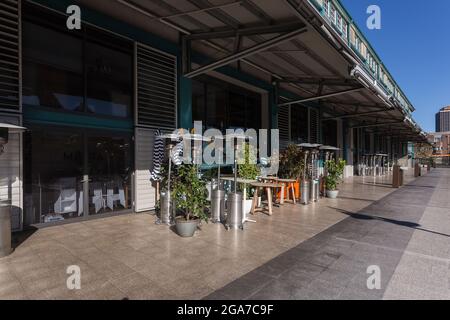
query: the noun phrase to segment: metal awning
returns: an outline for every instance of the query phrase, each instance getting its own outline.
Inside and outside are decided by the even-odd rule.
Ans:
[[[8,129],[8,132],[11,133],[19,133],[23,132],[27,130],[27,128],[11,124],[7,123],[0,123],[0,129]]]
[[[392,136],[400,135],[412,139],[422,139],[421,130],[416,124],[412,125],[408,122],[409,115],[397,100],[388,94],[365,70],[356,54],[340,43],[332,26],[323,22],[323,18],[308,0],[242,0],[238,1],[214,0],[119,0],[110,1],[106,7],[103,0],[80,0],[81,3],[107,13],[170,40],[181,44],[183,72],[186,77],[194,78],[200,75],[209,73],[224,66],[231,66],[274,85],[277,89],[281,89],[298,97],[297,99],[279,95],[279,106],[303,104],[314,102],[322,107],[325,113],[324,119],[346,119],[351,127],[363,127]],[[200,55],[205,59],[196,59]]]

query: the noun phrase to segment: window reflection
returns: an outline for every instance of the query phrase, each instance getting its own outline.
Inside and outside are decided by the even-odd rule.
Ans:
[[[32,131],[25,136],[25,189],[24,221],[26,225],[37,223],[45,223],[56,222],[89,215],[120,212],[132,208],[132,189],[131,180],[133,157],[131,135],[127,134],[115,136],[110,132],[105,132],[104,136],[89,132],[85,133],[72,129],[32,127]]]
[[[192,113],[194,121],[202,121],[205,128],[216,128],[224,132],[228,128],[239,128],[246,129],[250,128],[257,129],[261,128],[261,98],[259,94],[229,84],[209,77],[204,77],[199,80],[193,80],[193,84]]]
[[[79,33],[69,33],[58,29],[59,24],[55,22],[53,16],[48,16],[48,23],[41,21],[37,23],[26,20],[23,24],[23,105],[47,107],[74,112],[88,112],[96,114],[125,118],[132,116],[133,67],[132,48],[130,43],[89,27]],[[41,20],[45,19],[45,13]]]
[[[307,107],[302,106],[298,105],[291,105],[291,140],[295,143],[301,143],[308,142],[308,111]]]
[[[42,106],[64,109],[70,111],[81,111],[83,104],[83,77],[82,56],[82,41],[75,37],[70,36],[60,32],[26,22],[24,22],[23,27],[24,40],[23,83],[23,103],[27,105]]]
[[[89,186],[89,214],[91,215],[118,211],[131,208],[131,165],[132,161],[131,152],[131,139],[127,137],[110,137],[94,136],[88,138],[89,172],[90,181]]]
[[[30,139],[27,139],[26,149],[28,162],[28,167],[31,172],[26,176],[31,178],[31,185],[26,186],[26,190],[31,193],[25,195],[25,219],[27,223],[46,223],[66,220],[72,218],[78,217],[83,215],[83,190],[81,182],[81,178],[83,170],[83,156],[82,137],[80,134],[63,131],[58,131],[48,132],[43,129],[34,129]]]
[[[131,77],[132,63],[129,55],[94,43],[87,43],[87,57],[86,62],[87,66],[87,107],[89,111],[100,114],[121,117],[128,117],[131,106],[131,85],[132,81]]]

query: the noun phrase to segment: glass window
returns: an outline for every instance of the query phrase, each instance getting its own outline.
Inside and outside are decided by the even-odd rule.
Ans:
[[[246,97],[242,94],[231,92],[230,95],[230,101],[228,115],[228,123],[230,128],[246,128]]]
[[[83,216],[83,190],[81,181],[83,172],[83,139],[81,134],[61,130],[33,129],[30,135],[26,140],[26,153],[27,165],[26,184],[25,208],[26,212],[24,216],[27,224],[55,222]]]
[[[323,144],[327,145],[336,146],[337,146],[337,122],[334,120],[327,120],[329,121],[325,121],[322,123],[323,133]]]
[[[86,112],[123,118],[128,118],[132,116],[133,94],[133,66],[132,43],[93,28],[83,26],[81,31],[69,32],[64,28],[65,22],[61,17],[42,11],[39,15],[32,10],[33,6],[27,5],[25,9],[25,20],[23,24],[23,101],[24,105],[47,107],[74,112]]]
[[[202,120],[205,128],[215,128],[224,131],[229,128],[239,128],[246,129],[250,128],[259,129],[261,125],[261,96],[258,94],[216,79],[209,77],[202,77],[201,80],[194,80],[192,90],[192,109],[193,121]]]
[[[207,85],[207,97],[206,104],[207,108],[206,112],[207,116],[206,120],[206,124],[208,128],[216,128],[222,131],[226,130],[226,108],[228,101],[228,92],[219,86],[215,85]]]
[[[308,142],[308,108],[298,105],[291,105],[291,139],[293,143],[303,143]]]
[[[106,136],[89,136],[87,140],[88,162],[90,183],[89,181],[89,215],[113,212],[131,208],[131,183],[132,161],[131,138],[119,136],[113,137],[105,135]]]
[[[122,211],[132,207],[131,194],[131,179],[133,155],[131,135],[127,134],[119,135],[109,132],[97,134],[90,131],[85,132],[81,130],[54,127],[50,129],[46,127],[31,126],[31,131],[24,136],[26,161],[24,167],[25,184],[24,189],[24,216],[26,225],[41,223],[56,222],[89,215]]]
[[[205,99],[205,84],[201,82],[194,80],[192,82],[192,113],[193,121],[203,121],[203,125],[206,125],[205,120],[206,120]]]
[[[129,117],[131,112],[132,98],[132,60],[129,54],[123,53],[95,43],[88,42],[86,46],[87,93],[87,109],[91,112],[99,114],[120,117]]]
[[[23,101],[25,105],[43,106],[73,111],[81,111],[83,106],[83,76],[82,53],[82,41],[75,37],[44,27],[30,23],[24,21],[23,26]]]

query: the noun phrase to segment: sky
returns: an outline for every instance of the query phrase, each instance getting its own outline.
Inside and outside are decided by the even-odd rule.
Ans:
[[[450,104],[450,0],[340,0],[373,47],[395,80],[417,110],[413,114],[414,118],[425,131],[431,132],[435,131],[435,113],[441,108]],[[381,30],[369,30],[365,24],[369,16],[366,12],[369,5],[378,5],[381,10]]]

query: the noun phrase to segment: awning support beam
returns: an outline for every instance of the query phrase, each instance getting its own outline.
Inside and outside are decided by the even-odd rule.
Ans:
[[[392,125],[399,124],[404,124],[404,122],[402,121],[395,121],[397,122],[392,122],[378,123],[362,125],[360,125],[349,127],[349,129],[356,129],[363,128],[376,127]]]
[[[285,33],[294,31],[305,27],[305,25],[301,23],[286,23],[284,24],[274,25],[243,28],[239,29],[226,28],[226,29],[219,30],[207,32],[192,33],[192,34],[185,36],[190,40],[207,40],[225,38],[230,38],[238,36],[247,36],[263,34],[268,34]]]
[[[344,119],[362,116],[364,116],[381,113],[388,112],[390,111],[388,110],[375,110],[377,111],[362,112],[358,112],[349,114],[339,115],[341,116],[323,118],[322,120],[329,120],[340,119]]]
[[[359,91],[366,88],[362,87],[358,87],[360,88],[354,88],[327,94],[301,99],[288,102],[281,104],[278,105],[280,106],[284,106],[294,104],[301,103],[318,100],[325,98],[337,96],[354,92]]]
[[[258,44],[254,46],[240,51],[236,53],[230,55],[224,58],[208,64],[188,73],[183,75],[188,78],[192,78],[216,69],[247,57],[290,40],[294,38],[307,31],[307,27],[304,27],[276,37]],[[183,63],[190,63],[190,61],[186,61]]]

